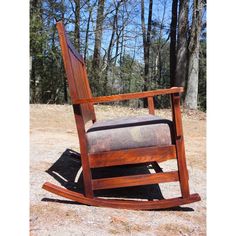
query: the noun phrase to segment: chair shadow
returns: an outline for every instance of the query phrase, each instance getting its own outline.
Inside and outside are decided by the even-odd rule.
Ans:
[[[84,194],[83,178],[82,173],[81,157],[79,153],[70,149],[66,149],[59,158],[46,172],[59,182],[61,186],[65,187],[66,189],[70,190]],[[164,199],[160,188],[158,184],[149,185],[128,187],[112,189],[100,190],[94,191],[94,195],[98,197],[136,199],[146,199],[150,200],[157,199],[159,200]],[[148,166],[143,164],[134,164],[130,169],[130,165],[118,166],[113,167],[97,168],[92,170],[92,175],[93,179],[100,178],[112,177],[133,175],[138,174],[146,174],[150,173]],[[62,203],[72,204],[76,204],[80,205],[79,203],[74,201],[53,199],[47,198],[43,198],[42,201]],[[155,211],[164,211],[168,210],[175,211],[193,211],[193,209],[188,207],[182,207],[178,206],[180,207],[175,207],[166,209],[156,210]]]

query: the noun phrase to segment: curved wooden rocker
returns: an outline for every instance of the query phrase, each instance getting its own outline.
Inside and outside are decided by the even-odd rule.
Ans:
[[[110,96],[96,97],[92,97],[87,77],[85,64],[82,57],[78,53],[68,39],[62,22],[57,22],[57,27],[59,35],[62,52],[75,118],[79,138],[85,195],[46,182],[42,188],[58,195],[86,205],[139,210],[169,208],[200,201],[200,196],[197,194],[190,194],[188,180],[188,172],[186,164],[185,152],[180,105],[180,93],[183,92],[183,88],[179,87],[136,93],[122,94]],[[127,200],[109,199],[94,197],[94,191],[101,189],[107,189],[164,183],[178,181],[180,185],[181,197],[168,199],[154,200]],[[147,98],[148,102],[149,115],[139,117],[123,118],[101,121],[96,121],[96,116],[93,105],[98,103],[132,99],[137,99],[140,98]],[[152,174],[146,174],[94,179],[92,177],[92,168],[128,165],[132,168],[132,164],[152,164],[156,173]],[[164,95],[166,94],[170,95],[172,107],[172,121],[160,118],[154,115],[154,106],[153,97],[159,95]],[[158,163],[171,159],[177,159],[178,171],[163,172]],[[92,121],[90,128],[86,130],[85,123]]]
[[[129,200],[109,199],[105,199],[96,197],[92,198],[85,197],[83,194],[72,191],[58,186],[48,182],[46,182],[43,186],[44,189],[48,191],[58,195],[69,199],[86,205],[106,207],[124,209],[142,210],[157,209],[165,209],[178,206],[195,202],[200,200],[200,198],[198,194],[193,194],[186,198],[180,198],[182,197],[161,200],[145,201]]]

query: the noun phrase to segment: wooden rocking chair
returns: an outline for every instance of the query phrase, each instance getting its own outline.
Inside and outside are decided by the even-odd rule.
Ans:
[[[73,46],[66,35],[63,23],[60,20],[57,25],[62,52],[74,113],[79,139],[83,174],[84,190],[85,194],[83,194],[60,187],[48,182],[43,185],[44,189],[61,196],[87,205],[129,209],[141,209],[139,210],[168,208],[199,201],[201,197],[197,194],[190,194],[188,180],[188,172],[186,164],[185,152],[180,105],[180,93],[183,92],[183,88],[179,87],[158,90],[98,97],[92,97],[92,96],[86,73],[86,67],[83,58],[78,53]],[[172,182],[179,181],[182,196],[176,198],[156,200],[141,200],[107,199],[94,196],[94,190],[107,189],[156,184],[161,183]],[[148,102],[149,115],[137,117],[122,118],[110,120],[96,121],[96,117],[93,104],[98,103],[109,102],[121,100],[138,99],[141,98],[147,98]],[[92,179],[91,169],[96,168],[135,164],[141,163],[152,164],[156,173],[152,174],[132,175],[119,177]],[[173,121],[160,118],[154,115],[154,108],[153,97],[159,95],[169,95],[171,99]],[[171,159],[177,159],[178,171],[163,172],[157,163]],[[92,125],[87,131],[85,125],[88,121],[92,121]]]

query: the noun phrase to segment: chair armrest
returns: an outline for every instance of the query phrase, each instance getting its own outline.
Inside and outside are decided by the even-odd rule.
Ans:
[[[151,97],[159,95],[164,95],[168,94],[181,93],[184,91],[183,87],[171,87],[173,88],[166,89],[162,89],[149,91],[133,93],[122,94],[107,96],[96,97],[90,98],[77,99],[72,103],[76,104],[93,103],[99,103],[108,102],[125,100],[136,99],[140,98]]]

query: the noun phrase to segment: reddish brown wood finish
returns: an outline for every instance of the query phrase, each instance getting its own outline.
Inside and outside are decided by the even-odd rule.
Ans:
[[[88,198],[81,194],[76,192],[72,191],[66,189],[47,182],[43,185],[44,189],[50,192],[54,193],[58,195],[78,202],[83,204],[96,206],[105,207],[124,209],[142,210],[155,209],[164,209],[195,202],[201,200],[198,194],[192,194],[187,198],[183,198],[181,197],[161,200],[145,201],[126,200],[108,199],[98,198],[96,197],[92,198]]]
[[[83,59],[78,53],[68,39],[62,22],[58,22],[57,25],[65,68],[71,96],[76,124],[79,140],[84,181],[85,195],[80,194],[57,186],[50,183],[44,183],[43,188],[58,195],[89,205],[130,209],[155,209],[168,208],[194,202],[200,200],[199,194],[189,194],[188,173],[186,162],[182,124],[180,106],[180,97],[179,93],[183,92],[183,88],[179,87],[136,93],[121,94],[94,98],[92,96],[87,77],[85,65]],[[147,98],[149,113],[154,115],[155,112],[154,107],[153,97],[157,95],[163,95],[168,93],[171,97],[174,130],[173,145],[162,147],[151,147],[130,149],[126,150],[110,151],[92,154],[88,152],[85,125],[87,121],[96,121],[96,117],[93,105],[94,103],[143,98]],[[153,184],[170,182],[179,180],[182,197],[169,199],[149,201],[136,201],[98,198],[94,197],[93,190]],[[108,178],[92,179],[91,170],[93,168],[132,164],[138,164],[140,163],[151,164],[155,170],[156,174],[137,175]],[[163,172],[158,163],[177,158],[178,167],[178,171],[167,172]]]
[[[142,98],[151,97],[159,95],[164,95],[176,93],[183,92],[183,88],[181,87],[171,87],[173,88],[149,91],[133,93],[122,94],[107,96],[95,97],[91,98],[77,99],[75,101],[76,104],[91,103],[96,103],[111,102],[124,100],[137,99]]]
[[[105,152],[94,154],[89,154],[89,159],[90,167],[93,168],[102,167],[113,166],[131,164],[144,163],[148,163],[153,161],[160,162],[176,158],[176,149],[174,145],[170,145],[172,146],[160,147],[156,148],[158,147],[139,148],[124,150]]]
[[[108,189],[124,187],[133,186],[145,185],[150,184],[154,184],[161,183],[178,181],[179,179],[178,173],[177,171],[173,171],[173,172],[160,173],[152,174],[134,175],[130,176],[126,176],[110,178],[97,179],[92,181],[93,190],[102,189]]]
[[[188,197],[190,194],[189,190],[188,177],[188,172],[186,162],[185,152],[184,141],[182,123],[181,113],[180,106],[180,95],[181,94],[177,93],[171,95],[172,105],[172,111],[173,119],[175,130],[175,136],[176,150],[178,167],[179,171],[179,175],[181,191],[183,197]]]
[[[86,69],[84,61],[82,57],[76,50],[69,40],[65,32],[64,26],[61,22],[57,22],[57,27],[62,53],[64,63],[71,97],[72,103],[75,104],[77,99],[87,99],[92,98],[90,87],[88,82]],[[93,104],[91,103],[87,103],[81,105],[82,118],[85,123],[91,120],[96,120]]]
[[[154,104],[154,98],[152,97],[148,97],[148,104],[149,114],[155,115]]]
[[[85,137],[85,129],[83,119],[81,113],[81,109],[79,105],[73,105],[75,120],[77,128],[80,146],[81,157],[83,172],[83,177],[84,183],[85,193],[87,197],[93,197],[92,185],[91,170],[89,165],[88,154],[87,145],[87,141]]]
[[[74,104],[74,101],[79,98],[90,98],[92,97],[90,88],[88,82],[87,78],[85,65],[82,58],[76,51],[70,42],[65,32],[64,26],[62,22],[58,22],[57,25],[58,32],[61,46],[63,59],[65,67],[71,98],[73,104],[74,115],[78,133],[79,140],[80,144],[81,158],[83,169],[83,177],[84,181],[85,193],[87,197],[93,197],[92,185],[91,178],[91,171],[88,160],[87,141],[85,137],[85,123],[90,120],[95,121],[96,118],[93,105],[90,103],[79,105]]]

